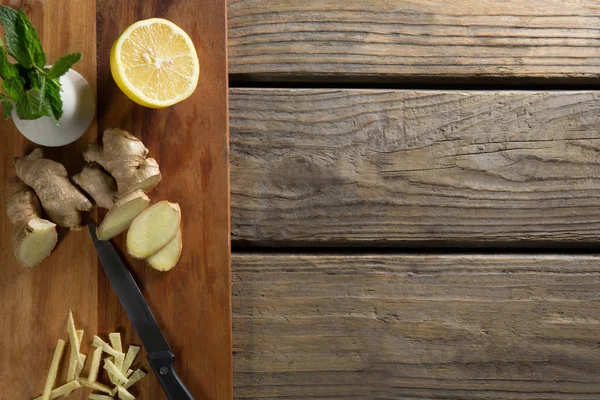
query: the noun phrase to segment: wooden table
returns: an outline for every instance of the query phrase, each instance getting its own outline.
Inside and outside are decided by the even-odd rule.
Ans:
[[[236,399],[567,399],[576,400],[600,398],[600,323],[600,259],[596,251],[600,238],[600,194],[599,65],[600,6],[593,0],[467,0],[459,2],[345,0],[228,0],[231,153],[231,189],[234,394]],[[62,306],[88,295],[90,321],[99,310],[102,330],[112,329],[112,320],[98,304],[115,304],[103,280],[70,296]],[[6,388],[18,374],[6,365],[18,365],[21,371],[46,368],[14,356],[0,363],[0,389]],[[11,342],[26,354],[41,353],[48,357],[49,340],[42,343],[13,337]],[[48,322],[42,310],[23,321],[15,317],[9,321],[15,332],[31,330],[32,320]],[[112,32],[110,18],[103,17],[113,2],[98,2],[98,31]],[[23,278],[29,293],[48,281],[42,278]],[[70,237],[57,251],[66,252],[84,242]],[[38,299],[26,294],[20,307],[30,312]],[[122,111],[122,122],[141,120],[142,110],[132,108],[133,120]],[[76,257],[94,260],[87,249]],[[0,293],[13,288],[3,281]],[[21,144],[13,144],[13,153],[22,150]],[[57,324],[51,336],[62,332]],[[0,341],[7,344],[6,329]],[[227,398],[213,393],[209,398]]]
[[[236,399],[600,399],[600,257],[600,94],[597,90],[600,73],[600,6],[597,1],[531,0],[402,1],[229,0],[228,16],[232,194],[234,391]]]
[[[143,141],[160,165],[164,180],[149,195],[154,200],[168,199],[179,203],[182,208],[184,249],[179,265],[167,274],[153,271],[142,262],[128,258],[128,263],[176,356],[176,369],[196,399],[231,399],[232,394],[230,241],[226,39],[226,3],[221,0],[189,0],[152,2],[93,0],[49,0],[30,2],[7,2],[25,10],[37,28],[50,62],[69,52],[82,51],[85,59],[75,67],[90,83],[97,94],[97,120],[82,139],[67,147],[44,150],[47,157],[64,163],[72,176],[83,166],[82,150],[106,128],[117,127],[129,130]],[[34,270],[28,270],[18,265],[12,254],[10,239],[12,227],[4,216],[0,221],[1,236],[0,307],[0,400],[29,400],[41,393],[57,337],[66,338],[67,310],[73,310],[78,328],[85,329],[84,351],[88,350],[94,333],[106,338],[107,333],[119,330],[127,344],[140,344],[99,263],[87,230],[68,233],[62,230],[57,248],[48,260]],[[198,88],[192,97],[175,106],[160,110],[151,110],[136,105],[121,93],[110,76],[109,51],[113,42],[124,29],[135,21],[152,17],[167,18],[182,27],[194,39],[200,59],[201,74]],[[11,158],[22,155],[33,147],[17,131],[11,121],[2,124],[2,147],[0,151],[0,194],[4,203],[10,194],[9,183],[14,171]],[[142,399],[166,399],[152,373],[132,390]],[[78,391],[68,398],[87,399],[87,391]],[[142,352],[139,363],[148,373],[150,369]],[[123,237],[113,241],[123,250]]]

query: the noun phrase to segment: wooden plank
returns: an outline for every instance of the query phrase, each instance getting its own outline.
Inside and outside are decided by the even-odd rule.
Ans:
[[[31,399],[41,394],[58,337],[66,338],[68,310],[72,309],[75,315],[77,328],[86,330],[85,340],[91,340],[89,333],[95,331],[97,324],[97,257],[86,231],[67,233],[65,229],[59,232],[60,242],[48,260],[34,270],[28,270],[18,264],[14,257],[11,242],[12,225],[5,214],[4,205],[13,190],[12,184],[15,173],[12,158],[26,154],[34,145],[25,139],[16,129],[13,122],[1,120],[2,144],[0,148],[0,202],[2,206],[0,224],[0,334],[0,400]],[[96,1],[61,0],[58,7],[55,1],[45,0],[28,3],[23,10],[28,14],[39,34],[50,63],[55,62],[59,57],[71,52],[82,52],[85,58],[73,68],[85,77],[95,92],[96,88],[96,48],[95,44],[96,20]],[[96,139],[96,126],[94,122],[82,139],[68,146],[58,149],[44,148],[45,155],[64,164],[70,173],[76,173],[84,163],[83,159],[72,154],[81,154],[87,143]],[[72,399],[87,399],[83,392],[71,396]]]
[[[424,91],[376,90],[233,89],[230,94],[232,197],[232,239],[239,243],[271,245],[483,245],[539,246],[562,245],[595,245],[600,239],[600,165],[598,155],[600,148],[600,92]]]
[[[176,369],[196,399],[232,399],[231,323],[229,218],[229,195],[226,32],[226,4],[224,0],[188,0],[147,2],[98,0],[98,47],[99,129],[117,126],[128,130],[142,139],[160,165],[164,180],[149,195],[154,200],[168,199],[181,205],[184,248],[179,266],[167,273],[154,271],[142,262],[128,259],[133,271],[141,285],[144,294],[176,356]],[[111,79],[109,65],[109,50],[119,33],[136,20],[160,16],[173,21],[188,33],[194,42],[200,59],[200,82],[192,97],[175,106],[160,110],[153,110],[137,106],[123,95]],[[123,333],[126,342],[140,343],[107,281],[101,273],[99,283],[99,315],[100,331],[104,333],[117,329]],[[139,384],[138,396],[143,399],[165,399],[157,379],[151,374]],[[124,239],[117,241],[123,249]]]
[[[454,399],[458,400],[493,399],[587,399],[600,397],[600,354],[597,343],[600,332],[600,256],[385,255],[299,255],[235,254],[233,260],[234,362],[236,398],[241,399]]]
[[[294,0],[229,0],[229,52],[230,72],[241,79],[291,80],[295,79],[380,80],[397,80],[403,82],[435,76],[450,83],[455,78],[521,78],[594,78],[600,73],[600,50],[598,46],[600,21],[598,2],[593,0],[472,0],[442,2],[425,0],[393,1],[350,0],[338,2],[327,0],[298,1]]]

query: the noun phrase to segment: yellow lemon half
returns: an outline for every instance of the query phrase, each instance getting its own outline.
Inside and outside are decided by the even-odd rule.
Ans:
[[[197,86],[199,75],[199,60],[191,38],[178,26],[167,19],[153,18],[136,22],[125,30],[112,46],[110,57],[110,64],[112,76],[119,87],[130,99],[143,106],[154,108],[161,108],[169,106],[184,100],[192,94]]]

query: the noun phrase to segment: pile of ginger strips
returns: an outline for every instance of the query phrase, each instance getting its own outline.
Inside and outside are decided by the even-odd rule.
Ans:
[[[120,400],[134,400],[134,397],[128,390],[147,374],[139,368],[135,371],[130,368],[140,350],[139,346],[130,345],[125,354],[123,350],[120,333],[112,333],[108,334],[110,345],[97,336],[94,336],[92,344],[95,349],[92,353],[87,377],[80,376],[87,357],[80,353],[84,330],[76,330],[72,311],[69,312],[67,331],[70,345],[66,383],[61,386],[54,388],[66,344],[65,340],[59,339],[55,350],[42,394],[33,400],[51,400],[62,396],[67,397],[75,390],[84,387],[90,388],[95,391],[89,395],[89,400],[105,400],[114,399],[116,394]],[[103,360],[103,367],[107,372],[112,388],[108,385],[98,381],[100,366]],[[108,355],[102,360],[102,358],[104,352]]]

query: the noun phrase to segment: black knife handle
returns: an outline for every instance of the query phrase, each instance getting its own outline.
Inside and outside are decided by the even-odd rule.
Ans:
[[[174,361],[175,357],[173,353],[166,351],[164,352],[157,352],[148,354],[148,360],[169,400],[195,400],[191,394],[180,379],[174,368]]]

